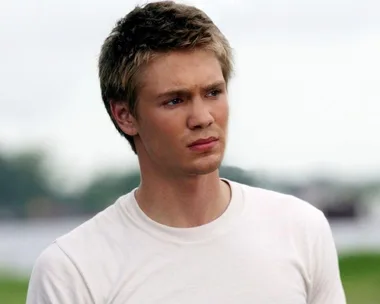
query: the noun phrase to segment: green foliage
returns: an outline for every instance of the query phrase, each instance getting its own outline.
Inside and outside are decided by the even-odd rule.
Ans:
[[[96,178],[90,184],[82,193],[79,200],[83,203],[83,207],[85,212],[95,212],[100,210],[104,208],[113,203],[120,196],[132,190],[138,186],[140,182],[140,175],[138,171],[134,171],[125,174],[119,175],[112,173],[105,174]]]
[[[133,170],[120,174],[110,171],[94,177],[85,188],[72,193],[61,191],[62,185],[57,185],[46,165],[46,155],[37,150],[32,150],[9,156],[0,155],[0,218],[55,216],[67,216],[96,213],[113,203],[120,196],[139,186],[140,180],[139,171]],[[222,165],[220,169],[221,177],[245,184],[296,195],[299,189],[290,183],[282,181],[274,182],[274,177],[264,177],[238,167]],[[355,202],[360,200],[361,191],[356,189],[356,194],[351,196],[357,198],[350,206],[358,206]],[[331,202],[342,212],[342,202],[338,201]],[[334,186],[340,194],[339,186]],[[345,199],[339,196],[339,200]]]
[[[7,158],[0,155],[0,206],[7,206],[13,210],[16,216],[22,216],[27,202],[30,198],[51,196],[52,194],[46,182],[44,174],[44,155],[37,151],[30,151],[11,156]]]
[[[249,185],[254,185],[254,179],[252,175],[244,170],[240,168],[231,166],[222,166],[220,169],[220,176],[227,179],[244,184]]]
[[[58,193],[59,187],[54,187],[49,179],[51,173],[46,170],[46,155],[37,150],[32,150],[5,157],[0,155],[0,217],[8,217],[47,216],[73,214],[94,213],[98,212],[111,204],[120,196],[128,192],[137,187],[140,183],[140,176],[139,171],[135,170],[119,174],[112,172],[107,172],[94,178],[87,187],[76,193]],[[220,167],[220,175],[225,178],[246,184],[253,185],[253,180],[252,175],[237,167],[225,166]]]

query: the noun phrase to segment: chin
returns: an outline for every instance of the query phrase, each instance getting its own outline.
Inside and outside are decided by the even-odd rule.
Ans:
[[[188,170],[193,175],[204,175],[209,174],[219,169],[220,166],[222,161],[222,156],[220,155],[209,155],[209,156],[201,158],[194,162]]]

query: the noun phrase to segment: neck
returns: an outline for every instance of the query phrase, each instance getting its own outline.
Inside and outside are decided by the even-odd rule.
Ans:
[[[144,175],[141,171],[141,183],[136,193],[136,199],[140,207],[148,217],[155,221],[168,226],[177,227],[193,227],[203,225],[219,217],[226,209],[230,201],[230,189],[227,183],[220,180],[218,170],[208,174],[195,176],[189,176],[181,178],[160,177],[149,174]]]

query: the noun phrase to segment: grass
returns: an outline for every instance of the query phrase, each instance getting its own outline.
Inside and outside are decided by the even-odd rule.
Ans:
[[[2,277],[0,279],[0,303],[9,304],[25,304],[26,300],[27,284],[27,280],[23,279]]]
[[[341,275],[347,299],[348,304],[380,304],[380,254],[361,254],[359,255],[348,255],[340,258],[340,263]]]
[[[354,255],[347,255],[340,258],[340,263],[341,275],[347,299],[347,304],[380,304],[380,254],[356,254]],[[23,279],[4,277],[0,277],[0,302],[6,304],[24,304],[25,302],[27,289],[27,280]]]

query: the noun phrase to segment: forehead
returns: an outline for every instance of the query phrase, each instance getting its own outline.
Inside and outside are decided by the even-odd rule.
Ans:
[[[150,62],[144,69],[141,74],[140,83],[142,89],[151,93],[159,93],[162,91],[178,88],[189,88],[187,89],[208,85],[217,81],[223,81],[223,75],[221,66],[215,54],[210,51],[202,50],[194,50],[190,51],[177,51],[159,55]]]

